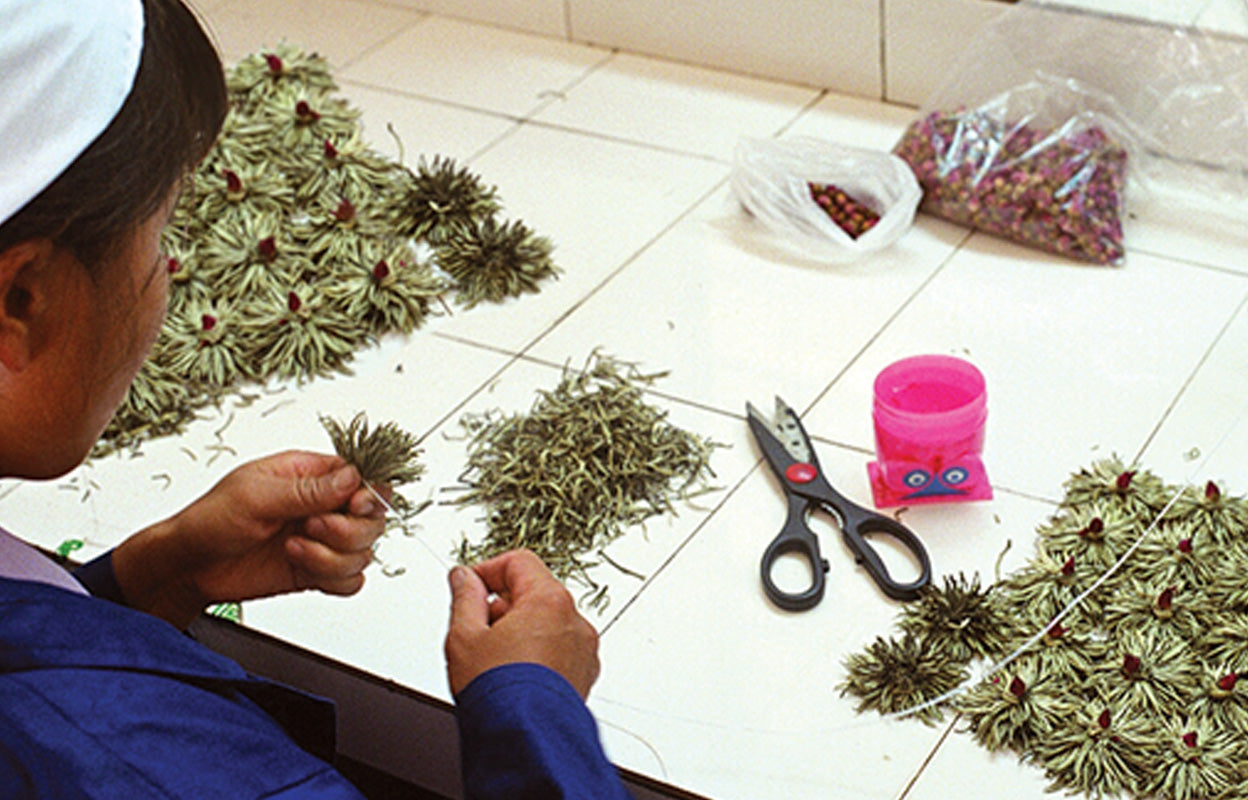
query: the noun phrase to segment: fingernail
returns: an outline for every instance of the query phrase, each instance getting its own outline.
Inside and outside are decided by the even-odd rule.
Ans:
[[[343,492],[354,488],[358,485],[359,479],[355,470],[350,465],[339,469],[332,477],[332,486],[336,491]]]
[[[466,579],[465,568],[461,566],[456,566],[449,572],[449,580],[452,590],[456,591],[464,586]]]
[[[362,501],[359,506],[359,512],[360,516],[370,517],[376,515],[379,510],[379,506],[372,499]]]

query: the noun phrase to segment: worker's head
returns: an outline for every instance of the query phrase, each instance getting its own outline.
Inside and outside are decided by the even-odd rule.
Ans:
[[[0,474],[50,478],[72,468],[85,456],[122,399],[159,329],[167,297],[166,272],[159,258],[159,236],[185,176],[213,145],[228,106],[220,62],[197,19],[179,0],[64,0],[40,3],[23,0],[0,0],[0,151]]]

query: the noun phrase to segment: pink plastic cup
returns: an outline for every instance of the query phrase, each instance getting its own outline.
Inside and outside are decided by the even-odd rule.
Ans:
[[[876,507],[991,499],[992,491],[982,460],[987,405],[986,386],[982,373],[971,363],[951,356],[925,355],[903,359],[883,369],[874,382],[873,417],[877,458],[868,468]]]

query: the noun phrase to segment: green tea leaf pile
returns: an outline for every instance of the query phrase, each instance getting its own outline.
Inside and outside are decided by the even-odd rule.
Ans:
[[[562,579],[572,578],[589,587],[595,605],[605,602],[605,589],[592,581],[587,570],[608,558],[601,550],[629,527],[660,513],[674,512],[673,502],[709,489],[707,482],[713,475],[709,462],[715,444],[668,423],[665,412],[645,403],[644,389],[663,375],[643,375],[632,365],[594,353],[580,372],[565,368],[556,389],[541,392],[528,413],[505,414],[498,411],[465,417],[461,422],[470,433],[468,467],[464,475],[465,490],[454,502],[459,505],[480,504],[488,508],[486,539],[476,544],[464,540],[458,556],[465,564],[519,547],[532,550]]]
[[[504,222],[496,190],[449,158],[421,159],[414,170],[377,154],[362,141],[358,111],[341,98],[324,59],[285,45],[244,59],[226,75],[232,106],[219,141],[188,181],[162,240],[172,289],[165,325],[150,357],[95,450],[97,456],[179,431],[203,408],[248,382],[305,381],[345,370],[355,354],[389,333],[408,334],[420,326],[448,293],[466,308],[538,291],[540,282],[556,274],[551,243],[518,221]]]
[[[904,610],[900,626],[940,654],[950,667],[969,665],[968,655],[998,660],[1024,646],[1040,630],[1040,641],[988,679],[955,696],[950,705],[974,738],[991,751],[1010,751],[1045,770],[1052,789],[1098,797],[1118,795],[1163,800],[1237,800],[1248,796],[1248,679],[1248,568],[1248,503],[1211,482],[1202,487],[1169,487],[1159,477],[1111,458],[1079,471],[1066,482],[1066,497],[1055,515],[1039,527],[1035,554],[1026,566],[993,585],[963,630],[981,627],[972,650],[949,638],[943,615],[932,611],[963,594],[956,581],[917,603],[927,611]],[[860,707],[894,712],[914,696],[912,675],[891,676],[878,671],[894,655],[878,653],[879,643],[847,659],[846,691],[860,699]],[[1050,624],[1059,612],[1091,587],[1138,542],[1126,563],[1060,621]],[[923,699],[938,697],[946,684],[933,682]]]

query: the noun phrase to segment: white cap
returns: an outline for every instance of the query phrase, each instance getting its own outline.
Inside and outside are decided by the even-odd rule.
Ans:
[[[0,225],[12,217],[56,179],[113,121],[131,90],[139,64],[143,45],[144,15],[142,0],[0,0]]]

